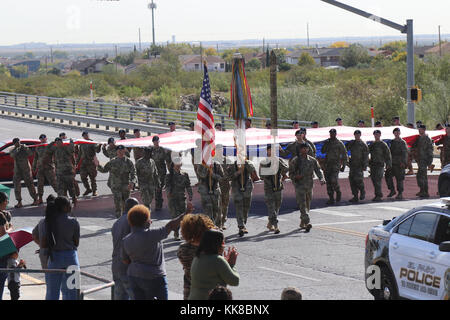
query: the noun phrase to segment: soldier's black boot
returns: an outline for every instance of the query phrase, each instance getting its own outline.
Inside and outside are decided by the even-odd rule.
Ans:
[[[353,198],[349,200],[349,202],[355,203],[359,201],[358,198],[357,194],[356,196],[355,194]]]
[[[391,197],[395,195],[396,193],[394,189],[392,189],[388,195],[387,197]]]
[[[365,191],[361,191],[360,198],[358,199],[363,200],[365,199]]]
[[[329,200],[325,203],[328,205],[332,205],[335,204],[334,197],[333,196],[329,196]]]
[[[402,200],[403,198],[402,194],[403,193],[399,192],[396,197],[397,200]]]
[[[244,236],[244,232],[243,227],[239,227],[239,232],[238,233],[240,237],[243,237]]]
[[[337,191],[336,194],[336,203],[341,201],[341,195],[342,195],[340,191]]]
[[[83,196],[85,196],[92,192],[92,191],[90,188],[86,190],[83,194]]]

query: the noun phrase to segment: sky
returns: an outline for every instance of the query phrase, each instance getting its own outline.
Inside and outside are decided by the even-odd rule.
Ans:
[[[374,37],[400,35],[398,31],[382,25],[318,0],[154,0],[158,7],[155,11],[156,42],[172,41],[173,34],[177,42],[190,41],[211,41],[256,39],[297,38],[307,38],[306,25],[309,24],[310,38],[341,38],[357,36]],[[0,0],[0,45],[9,45],[32,42],[44,42],[48,44],[79,43],[121,43],[138,41],[138,29],[141,28],[141,38],[143,42],[150,42],[152,38],[151,29],[151,12],[147,7],[150,0]],[[407,19],[414,19],[414,34],[437,34],[441,24],[441,34],[450,33],[450,0],[340,0],[342,2],[403,25]]]

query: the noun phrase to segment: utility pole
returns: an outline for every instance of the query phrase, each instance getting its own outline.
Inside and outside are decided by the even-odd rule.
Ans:
[[[141,41],[141,32],[139,27],[139,51],[142,52]]]
[[[275,52],[272,50],[270,54],[270,95],[271,117],[271,123],[272,129],[276,129],[278,128],[277,123],[277,58]]]
[[[152,12],[152,30],[153,39],[152,42],[154,47],[155,45],[155,36],[154,19],[154,11],[156,8],[157,7],[155,3],[151,0],[151,2],[148,6],[148,7]]]
[[[309,23],[307,23],[307,45],[308,49],[310,45],[309,36]]]
[[[263,38],[263,43],[262,50],[263,54],[265,51],[265,38]]]
[[[408,122],[411,123],[415,123],[415,107],[414,102],[411,101],[411,88],[415,85],[414,72],[414,50],[413,27],[413,20],[409,18],[406,22],[406,25],[401,25],[375,15],[350,6],[337,1],[331,0],[320,0],[322,1],[340,8],[346,10],[374,21],[390,27],[399,31],[402,33],[407,35],[407,98],[408,110],[407,108]]]
[[[440,27],[441,27],[439,24],[438,28],[439,38],[439,52],[441,58],[442,56],[442,51],[441,38],[441,34]]]

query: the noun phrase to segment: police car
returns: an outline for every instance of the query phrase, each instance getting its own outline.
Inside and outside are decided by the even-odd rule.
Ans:
[[[449,300],[450,292],[450,198],[442,198],[440,202],[412,209],[404,214],[391,220],[385,220],[383,224],[372,228],[367,235],[365,254],[366,286],[369,291],[377,300],[406,299],[435,300]],[[378,285],[375,276],[378,275]]]

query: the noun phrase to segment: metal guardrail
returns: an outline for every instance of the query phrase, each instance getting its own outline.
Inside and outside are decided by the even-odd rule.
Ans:
[[[80,270],[80,275],[105,283],[103,285],[93,288],[85,290],[77,289],[77,296],[78,300],[84,300],[84,297],[90,294],[109,288],[111,288],[111,300],[114,300],[114,288],[115,284],[114,282],[91,274]],[[15,269],[4,268],[0,268],[0,272],[9,273],[67,273],[66,269],[21,269],[13,268]]]
[[[95,124],[97,128],[101,125],[107,127],[115,127],[117,131],[120,128],[138,128],[142,131],[152,131],[158,133],[168,131],[167,123],[171,121],[184,128],[188,128],[189,123],[195,121],[197,117],[197,112],[191,111],[152,108],[144,106],[135,106],[83,100],[60,98],[30,95],[7,92],[0,92],[0,110],[20,114],[35,115],[39,120],[42,116],[44,121],[47,118],[65,120],[70,122],[75,121],[79,127],[80,123]],[[214,114],[216,123],[221,123],[223,128],[230,129],[234,127],[234,121],[224,114]],[[252,123],[254,127],[260,127],[264,128],[266,122],[270,118],[252,117]],[[279,128],[291,128],[292,120],[279,119],[278,124]],[[304,126],[310,126],[310,121],[297,121]]]

